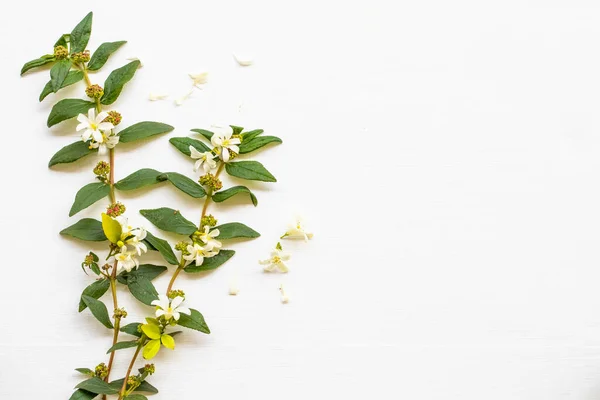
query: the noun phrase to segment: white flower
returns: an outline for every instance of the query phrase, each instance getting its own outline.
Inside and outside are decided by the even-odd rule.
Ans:
[[[240,66],[251,66],[253,63],[253,59],[247,55],[241,54],[234,54],[234,57],[237,62]]]
[[[209,173],[212,169],[216,168],[217,164],[214,160],[214,155],[210,151],[202,153],[198,151],[194,147],[190,145],[189,147],[191,159],[192,158],[197,160],[194,166],[194,171],[196,171],[202,166],[205,173]]]
[[[214,249],[219,249],[222,247],[222,243],[214,238],[218,236],[220,233],[219,229],[214,229],[210,232],[210,226],[205,226],[203,232],[198,235],[202,241],[205,243],[207,248]]]
[[[198,87],[198,85],[201,85],[207,83],[208,73],[206,72],[201,72],[203,73],[192,74],[188,74],[191,79],[192,79],[193,83],[194,86]]]
[[[128,251],[126,246],[121,247],[121,252],[115,255],[115,259],[117,260],[117,270],[119,271],[123,269],[129,272],[134,268],[137,268],[139,265],[139,261],[135,257],[135,255]]]
[[[276,248],[271,253],[271,257],[268,259],[259,261],[259,264],[266,266],[263,268],[265,272],[272,272],[276,270],[286,274],[289,270],[287,266],[283,261],[288,261],[291,257],[289,254],[285,253],[280,249]]]
[[[92,141],[89,146],[93,148],[98,148],[100,155],[106,154],[108,149],[112,149],[119,143],[120,137],[115,134],[111,133],[112,134],[108,135],[103,134],[100,142],[96,141]]]
[[[190,316],[191,312],[188,308],[181,305],[184,301],[184,297],[178,296],[171,300],[165,295],[159,295],[159,299],[151,302],[151,306],[152,305],[156,306],[156,310],[155,314],[157,318],[164,316],[167,321],[173,318],[178,321],[180,317],[180,313],[189,314]]]
[[[103,122],[108,116],[108,112],[100,112],[96,117],[96,112],[95,108],[89,108],[87,117],[85,114],[79,114],[77,119],[80,123],[76,126],[76,131],[84,131],[81,135],[82,141],[87,142],[91,138],[97,142],[103,142],[103,131],[109,131],[114,128],[113,124],[108,122]]]
[[[287,238],[288,239],[303,239],[307,241],[313,237],[313,233],[308,232],[304,227],[302,221],[299,219],[297,219],[295,224],[287,231],[281,237],[281,239]]]
[[[162,94],[151,92],[149,95],[149,100],[151,101],[165,100],[168,96],[167,94]]]
[[[286,294],[283,287],[283,284],[281,284],[279,289],[281,294],[281,302],[285,304],[289,302],[289,295]]]
[[[224,162],[228,162],[230,157],[230,151],[237,153],[239,153],[239,148],[237,145],[241,143],[240,138],[232,138],[233,133],[233,129],[229,126],[222,127],[218,126],[214,126],[214,133],[211,138],[211,142]]]
[[[147,246],[143,241],[146,237],[147,234],[145,229],[142,227],[134,228],[128,224],[128,219],[122,216],[118,216],[120,217],[115,218],[121,225],[122,231],[121,236],[121,240],[123,243],[122,249],[128,246],[133,247],[133,250],[129,251],[129,253],[135,253],[139,256],[143,253],[147,252]]]
[[[186,261],[186,265],[190,264],[193,261],[195,261],[197,266],[203,265],[204,258],[208,258],[212,257],[219,252],[213,252],[211,247],[205,246],[207,247],[201,247],[198,243],[194,243],[194,245],[188,245],[187,247],[188,255],[184,255],[183,257]]]

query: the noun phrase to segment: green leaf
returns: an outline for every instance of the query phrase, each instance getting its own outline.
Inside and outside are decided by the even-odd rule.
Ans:
[[[55,92],[59,90],[64,82],[68,74],[71,67],[71,62],[67,59],[63,59],[54,64],[50,71],[51,80],[50,80],[53,91]]]
[[[71,163],[97,151],[97,149],[90,149],[88,144],[82,141],[78,141],[64,147],[55,154],[48,163],[48,168],[58,164],[67,163]]]
[[[140,213],[153,224],[160,229],[167,231],[189,236],[197,230],[196,225],[184,218],[178,210],[174,210],[170,208],[162,207],[164,208],[140,210]]]
[[[93,204],[99,200],[109,195],[110,191],[110,186],[106,184],[101,182],[91,183],[87,185],[80,189],[77,193],[73,204],[68,215],[72,216]]]
[[[93,298],[98,299],[107,292],[110,286],[110,283],[108,279],[103,279],[94,282],[84,289],[82,296],[88,296]],[[87,306],[81,297],[79,305],[79,312],[82,312]]]
[[[69,399],[70,400],[91,400],[97,397],[97,394],[81,389],[78,389],[73,393]]]
[[[159,238],[155,236],[149,232],[146,232],[146,236],[145,241],[151,244],[153,248],[160,252],[160,253],[167,262],[172,265],[178,265],[178,261],[171,247],[167,241],[163,239]]]
[[[91,33],[93,13],[89,12],[83,19],[72,31],[70,35],[71,50],[71,54],[84,51],[89,41]]]
[[[106,307],[104,303],[90,296],[82,295],[82,299],[87,306],[90,310],[96,319],[109,329],[113,329],[113,324],[111,323],[109,315]],[[87,390],[94,391],[87,388],[81,387]]]
[[[115,351],[128,348],[137,347],[139,344],[138,340],[135,340],[131,341],[126,341],[118,342],[110,348],[107,352],[107,354],[108,354]]]
[[[161,332],[159,327],[155,325],[148,324],[144,324],[143,326],[142,324],[142,330],[143,332],[148,338],[153,339],[159,339],[161,336]]]
[[[211,139],[214,134],[212,131],[210,131],[202,129],[191,129],[192,132],[195,132],[200,134],[205,137],[208,141],[211,141]]]
[[[85,375],[94,375],[94,371],[88,368],[76,368],[75,370]]]
[[[73,225],[69,227],[62,230],[59,234],[70,236],[79,239],[87,241],[103,241],[107,240],[107,238],[103,231],[101,222],[91,218],[84,218]]]
[[[249,141],[265,132],[261,129],[256,129],[258,130],[254,130],[242,133],[241,135],[243,140],[242,143],[245,141]]]
[[[252,202],[255,207],[258,203],[256,197],[247,187],[243,186],[235,186],[230,188],[216,193],[212,196],[212,200],[216,202],[222,202],[228,199],[237,194],[242,193],[248,193]]]
[[[189,149],[190,145],[200,152],[206,152],[211,150],[208,146],[200,141],[191,138],[185,137],[176,137],[171,139],[168,141],[182,153],[188,156],[192,155]]]
[[[161,346],[160,339],[153,339],[148,342],[144,347],[143,352],[143,357],[148,360],[151,359],[156,356],[156,355],[160,349]]]
[[[235,254],[235,250],[221,250],[218,254],[212,257],[208,258],[204,258],[202,265],[198,266],[193,263],[186,267],[184,271],[188,273],[194,273],[212,270],[216,269],[230,259]]]
[[[60,46],[67,47],[69,42],[70,42],[70,34],[62,34],[59,39],[55,42],[54,47]]]
[[[239,161],[237,162],[233,162],[227,163],[225,167],[227,172],[229,175],[248,180],[254,180],[268,182],[277,182],[276,178],[260,163],[256,161]]]
[[[24,64],[21,70],[21,75],[34,68],[36,68],[47,64],[55,61],[54,55],[45,55],[41,57],[30,61]]]
[[[206,192],[203,187],[193,180],[181,174],[174,172],[168,172],[161,175],[169,181],[177,188],[190,196],[194,198],[202,198],[206,196]]]
[[[79,70],[71,70],[67,75],[67,76],[59,89],[69,86],[82,80],[83,78],[83,72]],[[50,80],[44,87],[42,92],[39,97],[40,102],[44,100],[49,94],[54,93],[52,86],[52,82]]]
[[[120,328],[120,331],[134,336],[141,337],[142,334],[138,331],[138,326],[142,324],[140,323],[130,323]]]
[[[260,236],[260,234],[254,230],[247,226],[241,223],[228,223],[217,226],[213,229],[219,229],[220,232],[217,238],[219,240],[225,239],[242,238],[256,238]]]
[[[97,377],[94,377],[79,383],[75,388],[83,389],[96,394],[108,394],[106,395],[118,394],[119,391],[109,385],[108,383]]]
[[[169,349],[174,350],[175,346],[175,342],[173,338],[173,337],[168,334],[164,334],[160,337],[162,345]]]
[[[47,126],[51,127],[61,122],[78,116],[81,113],[86,115],[89,109],[95,107],[94,103],[89,101],[78,99],[63,99],[54,105],[47,120]]]
[[[148,121],[140,122],[130,126],[124,129],[119,133],[120,141],[124,143],[131,142],[147,138],[156,135],[166,133],[171,131],[175,128],[167,124],[156,122]]]
[[[118,190],[122,190],[124,191],[137,189],[152,185],[161,182],[156,178],[161,175],[162,173],[153,169],[147,168],[136,171],[125,178],[117,182],[115,186]]]
[[[115,219],[111,217],[105,213],[102,213],[102,227],[105,235],[109,241],[116,244],[121,238],[122,231],[122,227],[120,223]]]
[[[134,393],[139,392],[143,392],[155,394],[158,393],[158,389],[146,381],[143,381],[134,391]],[[109,383],[110,386],[118,390],[120,390],[124,381],[124,379],[118,379],[120,380],[116,380]]]
[[[238,135],[241,134],[244,128],[239,126],[231,125],[229,126],[232,128],[233,132],[234,135]]]
[[[120,94],[125,84],[131,80],[140,65],[140,61],[135,60],[116,70],[112,71],[106,80],[104,86],[104,94],[100,101],[103,105],[109,105],[115,102]]]
[[[123,398],[125,400],[147,400],[149,399],[145,396],[140,394],[131,394]]]
[[[149,264],[144,264],[135,269],[129,272],[125,271],[117,275],[117,280],[121,283],[127,285],[127,279],[131,276],[140,276],[147,279],[151,281],[166,271],[167,269],[166,267],[157,265]]]
[[[204,319],[204,318],[200,312],[194,309],[190,309],[191,313],[190,315],[185,314],[181,313],[178,321],[178,325],[195,330],[208,334],[211,332]]]
[[[141,302],[147,305],[151,305],[151,302],[158,299],[158,293],[155,288],[151,281],[145,277],[140,275],[130,275],[127,279],[127,285],[132,295]]]
[[[246,154],[256,150],[265,146],[271,143],[282,143],[282,140],[280,138],[273,136],[262,136],[249,140],[244,140],[239,146],[239,154]]]
[[[118,41],[114,42],[110,42],[102,43],[98,48],[93,54],[87,66],[88,70],[95,71],[101,68],[107,61],[109,57],[123,45],[127,42],[125,41]]]

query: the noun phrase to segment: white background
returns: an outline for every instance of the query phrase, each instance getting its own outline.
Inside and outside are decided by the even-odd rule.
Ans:
[[[0,363],[0,399],[67,399],[80,377],[72,370],[103,362],[112,337],[88,312],[76,313],[80,291],[93,280],[79,269],[88,244],[60,237],[58,231],[85,216],[97,217],[105,205],[99,203],[70,219],[67,215],[77,189],[92,181],[93,157],[49,170],[46,162],[61,147],[77,139],[73,121],[48,129],[45,124],[51,105],[63,96],[81,97],[80,84],[38,103],[37,97],[48,78],[48,70],[18,76],[22,63],[49,51],[59,35],[70,30],[91,8],[95,13],[91,50],[104,41],[129,40],[92,81],[100,83],[129,57],[139,57],[144,64],[113,107],[124,114],[123,126],[144,120],[164,121],[177,127],[172,134],[118,147],[116,174],[119,179],[142,167],[192,174],[192,163],[168,144],[168,139],[216,123],[236,124],[282,137],[284,144],[255,154],[278,177],[278,184],[250,184],[260,200],[256,209],[243,198],[210,209],[223,221],[241,221],[263,233],[258,240],[234,244],[237,255],[220,269],[201,277],[182,275],[175,286],[185,290],[190,305],[202,311],[213,332],[208,336],[190,331],[179,337],[176,351],[163,350],[155,360],[158,373],[150,379],[162,392],[155,399],[303,399],[309,398],[487,399],[600,399],[600,228],[600,112],[600,7],[592,1],[328,1],[146,2],[106,1],[94,3],[5,2],[0,11],[0,32],[3,38],[0,78],[2,119],[2,235]],[[176,208],[195,222],[202,205],[166,185],[118,195],[128,205],[131,222],[153,228],[136,210],[164,206]],[[256,260],[264,258],[295,213],[301,213],[315,233],[314,241],[283,243],[294,256],[288,276],[263,274]],[[188,72],[210,71],[210,83],[180,108],[172,100],[189,90]],[[118,292],[130,313],[127,322],[139,321],[152,310],[131,300],[125,289]],[[256,65],[243,69],[232,60],[235,50],[252,55]],[[133,349],[120,351],[113,377],[121,377]],[[292,300],[286,306],[279,302],[278,284],[287,286]],[[171,94],[169,101],[149,103],[150,90]],[[227,296],[228,283],[236,277],[241,290],[238,297]],[[161,292],[169,279],[167,273],[155,282]]]

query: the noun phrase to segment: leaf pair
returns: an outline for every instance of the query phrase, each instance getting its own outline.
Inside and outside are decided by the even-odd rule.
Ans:
[[[201,198],[207,195],[203,187],[191,179],[181,174],[174,172],[163,173],[150,168],[146,168],[136,171],[125,178],[117,182],[115,186],[117,189],[125,191],[138,189],[157,184],[161,182],[168,181],[171,183],[178,189],[194,198]]]

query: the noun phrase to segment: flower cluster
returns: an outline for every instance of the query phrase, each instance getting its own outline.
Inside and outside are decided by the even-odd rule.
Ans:
[[[113,132],[114,126],[111,122],[105,121],[109,115],[108,112],[101,112],[96,115],[96,111],[94,108],[90,108],[87,115],[81,114],[78,115],[77,119],[80,123],[76,128],[77,131],[83,131],[81,137],[84,142],[90,142],[90,148],[97,148],[101,154],[105,154],[107,150],[114,148],[119,141],[119,137]]]
[[[215,239],[220,233],[219,229],[212,229],[208,225],[204,227],[204,231],[196,231],[192,236],[193,243],[187,246],[186,251],[188,253],[183,255],[186,265],[190,265],[193,261],[197,267],[203,264],[205,258],[213,257],[218,254],[222,246],[221,242]]]

